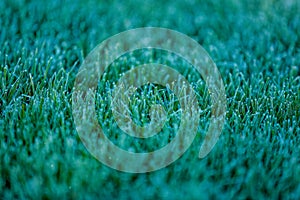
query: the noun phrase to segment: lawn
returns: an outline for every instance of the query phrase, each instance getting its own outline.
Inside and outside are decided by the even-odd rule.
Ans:
[[[300,22],[300,2],[296,0],[251,0],[239,1],[235,0],[189,1],[101,1],[83,0],[47,1],[5,0],[0,3],[0,199],[52,199],[60,197],[66,199],[269,199],[300,199]],[[154,102],[160,102],[168,113],[168,122],[157,136],[146,141],[139,139],[131,139],[117,127],[109,106],[110,99],[108,94],[112,89],[113,82],[118,80],[122,74],[139,63],[163,62],[181,72],[193,84],[201,111],[200,123],[196,138],[185,154],[175,162],[165,168],[149,173],[135,174],[121,172],[107,167],[92,156],[82,143],[76,130],[72,112],[72,91],[77,73],[86,56],[102,41],[120,32],[134,28],[150,26],[168,28],[185,34],[197,41],[209,54],[216,64],[224,81],[227,99],[226,121],[220,139],[211,152],[203,159],[198,158],[199,147],[203,140],[208,127],[211,110],[208,92],[202,79],[190,69],[190,65],[175,55],[160,51],[151,51],[143,50],[129,53],[119,58],[107,69],[105,77],[99,78],[96,106],[98,120],[106,134],[115,144],[129,151],[140,152],[154,151],[170,142],[176,133],[176,125],[180,119],[180,106],[172,91],[155,84],[148,84],[138,89],[131,99],[131,108],[133,120],[138,124],[143,125],[149,122],[149,107]]]

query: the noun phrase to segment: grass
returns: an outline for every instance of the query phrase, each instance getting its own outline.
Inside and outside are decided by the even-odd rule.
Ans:
[[[104,2],[100,1],[27,1],[23,0],[11,1],[0,1],[0,159],[0,199],[47,198],[78,198],[91,199],[96,198],[109,199],[113,198],[124,199],[215,199],[266,199],[300,199],[300,127],[300,6],[298,1],[249,1],[220,0],[183,2],[151,1],[140,2],[130,1],[122,4],[117,1]],[[89,154],[78,137],[72,117],[71,98],[75,76],[86,55],[99,43],[110,36],[131,28],[153,26],[170,28],[186,34],[196,40],[205,48],[217,65],[225,83],[228,104],[226,123],[219,141],[211,153],[205,158],[201,160],[197,158],[199,148],[208,124],[209,108],[200,120],[201,126],[198,135],[188,151],[178,160],[169,166],[156,172],[141,174],[129,174],[116,171],[101,164]],[[209,107],[209,100],[205,91],[205,85],[201,81],[195,83],[203,110]],[[149,105],[154,98],[152,93],[146,91],[153,86],[144,86],[133,99],[138,103],[141,98],[148,97]],[[147,110],[136,104],[137,113],[144,113],[144,116],[133,116],[137,122],[147,121]],[[161,145],[156,140],[140,146],[133,144],[137,150],[147,150]],[[106,127],[114,134],[113,121],[105,119]],[[126,69],[126,63],[121,60],[114,64],[121,67],[116,73]],[[108,72],[108,80],[113,80],[114,75]],[[170,63],[175,69],[180,61]],[[162,88],[157,88],[164,90],[161,94],[173,95]],[[132,146],[125,142],[123,148]]]

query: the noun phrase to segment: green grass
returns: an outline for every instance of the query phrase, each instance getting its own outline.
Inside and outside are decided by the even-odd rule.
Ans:
[[[89,1],[10,1],[0,1],[0,165],[0,199],[47,198],[61,197],[65,198],[140,199],[209,199],[213,198],[224,199],[261,199],[265,198],[300,199],[300,48],[300,4],[297,0],[285,1],[266,0],[262,1],[242,1],[226,0],[178,2],[154,1],[120,3],[116,1],[105,2]],[[153,26],[169,28],[186,34],[196,40],[205,48],[217,65],[224,81],[228,103],[226,122],[220,139],[211,153],[205,159],[198,159],[197,155],[207,127],[210,114],[208,97],[203,82],[195,82],[200,103],[205,111],[200,120],[201,127],[195,140],[188,151],[178,160],[166,168],[151,173],[141,174],[129,174],[116,171],[105,166],[92,157],[85,148],[77,135],[72,117],[71,99],[73,86],[76,74],[85,57],[96,45],[105,39],[124,30],[146,26]],[[128,143],[119,143],[111,115],[104,116],[100,114],[97,118],[103,118],[110,137],[115,138],[115,142],[125,148],[129,148]],[[137,104],[135,113],[144,113],[143,116],[133,115],[137,123],[147,122],[147,109]],[[133,101],[149,96],[148,103],[153,102],[153,93],[147,91],[151,86],[140,89]],[[133,143],[135,150],[147,150],[162,145],[156,140],[141,146]],[[128,65],[121,60],[116,63],[121,69],[109,73],[107,78],[113,81],[114,74],[126,69]],[[173,95],[162,88],[157,88],[164,90],[161,95],[167,95],[166,100]],[[166,137],[169,128],[173,130],[171,124],[160,137]],[[176,68],[179,61],[175,60],[171,65]]]

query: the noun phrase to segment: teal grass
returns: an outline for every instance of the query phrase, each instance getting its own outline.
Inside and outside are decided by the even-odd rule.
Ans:
[[[300,199],[300,15],[300,1],[248,0],[244,1],[226,0],[173,2],[163,1],[128,1],[122,3],[118,1],[86,1],[82,0],[46,1],[5,0],[0,3],[0,199],[46,198],[113,199],[263,199]],[[210,112],[210,99],[204,83],[200,77],[191,77],[192,71],[186,71],[185,76],[189,77],[198,96],[199,105],[202,111],[197,136],[188,151],[179,159],[168,167],[151,173],[141,174],[129,174],[110,169],[93,158],[79,139],[72,117],[72,89],[77,72],[87,54],[103,40],[122,31],[134,28],[147,26],[162,27],[173,29],[186,34],[197,41],[205,48],[217,65],[225,85],[228,104],[227,109],[226,122],[220,139],[210,154],[203,159],[198,159],[198,152],[209,124]],[[99,82],[97,101],[98,120],[112,141],[124,148],[133,151],[147,151],[159,148],[173,138],[176,130],[176,125],[180,119],[180,107],[172,92],[165,88],[149,84],[139,89],[131,99],[132,116],[136,123],[144,124],[149,122],[149,108],[152,103],[160,102],[169,113],[169,120],[164,129],[156,139],[146,142],[135,140],[120,140],[122,133],[118,129],[109,111],[109,95],[106,100],[100,94],[111,91],[114,80],[126,70],[131,68],[127,61],[133,54],[128,54],[116,61]],[[171,55],[172,59],[161,60],[178,70],[189,69],[187,64]],[[148,59],[152,62],[161,61],[151,54],[146,58],[136,54],[136,60]],[[134,60],[131,65],[139,63]]]

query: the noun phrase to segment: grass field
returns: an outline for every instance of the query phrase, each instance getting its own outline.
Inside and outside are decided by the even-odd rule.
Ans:
[[[52,199],[57,197],[87,199],[212,199],[300,199],[300,27],[300,2],[296,0],[254,0],[238,1],[232,0],[192,1],[127,1],[122,3],[118,1],[96,1],[86,0],[45,1],[5,0],[0,3],[0,199]],[[129,29],[148,26],[163,27],[179,31],[198,41],[210,55],[217,65],[225,84],[228,103],[226,121],[222,134],[217,144],[209,155],[203,159],[198,158],[199,147],[204,137],[210,115],[209,100],[204,82],[195,82],[195,87],[200,94],[198,98],[200,106],[205,112],[201,115],[199,131],[195,140],[187,152],[178,160],[166,168],[151,173],[139,174],[129,174],[110,169],[93,158],[83,145],[76,131],[72,116],[71,98],[74,81],[79,68],[87,54],[99,43],[110,36]],[[172,139],[175,128],[170,124],[178,120],[179,115],[172,115],[164,133],[142,145],[132,142],[120,142],[109,108],[99,109],[98,118],[110,138],[125,149],[134,148],[134,152],[154,150]],[[146,107],[137,105],[132,107],[136,123],[147,123],[148,106],[153,100],[153,93],[149,89],[157,87],[152,84],[140,89],[133,98],[133,103],[148,97]],[[109,81],[116,80],[119,72],[123,72],[130,66],[121,58],[115,64],[115,71],[107,72],[107,83],[99,81],[99,94],[109,88]],[[162,88],[158,88],[158,95],[167,95],[166,99],[171,99],[172,94]],[[169,64],[175,67],[182,64],[176,58]],[[170,114],[178,108],[173,105],[170,110]],[[137,54],[137,60],[144,58]],[[166,102],[165,109],[170,108]]]

